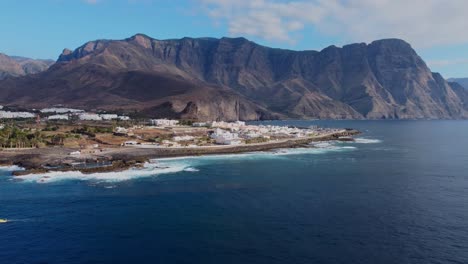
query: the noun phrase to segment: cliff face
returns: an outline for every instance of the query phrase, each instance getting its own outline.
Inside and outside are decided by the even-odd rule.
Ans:
[[[58,103],[87,108],[122,109],[132,109],[157,116],[170,116],[202,119],[206,120],[223,119],[308,118],[467,118],[468,114],[464,96],[454,89],[438,74],[433,74],[407,42],[395,39],[381,40],[368,44],[353,44],[340,48],[332,46],[320,51],[297,51],[274,49],[258,45],[243,38],[209,38],[170,40],[156,40],[140,34],[121,41],[102,40],[89,42],[74,51],[64,50],[57,63],[47,71],[38,75],[0,82],[0,102],[40,105]]]
[[[13,77],[22,76],[30,74],[35,74],[47,70],[55,61],[49,60],[38,60],[21,57],[11,57],[4,54],[0,53],[0,80],[1,80],[7,77]]]

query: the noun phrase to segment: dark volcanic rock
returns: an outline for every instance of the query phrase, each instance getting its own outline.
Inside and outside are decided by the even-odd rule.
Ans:
[[[321,51],[296,51],[268,48],[242,38],[186,38],[174,40],[156,40],[140,34],[124,40],[101,40],[89,42],[73,51],[65,50],[60,56],[57,63],[48,70],[38,75],[0,82],[0,103],[26,105],[38,107],[59,104],[87,108],[135,110],[154,116],[162,116],[208,120],[223,119],[232,120],[241,119],[248,120],[277,118],[468,118],[464,96],[455,90],[438,74],[433,74],[408,43],[397,39],[378,40],[368,45],[363,43],[348,45],[341,48],[331,46]]]

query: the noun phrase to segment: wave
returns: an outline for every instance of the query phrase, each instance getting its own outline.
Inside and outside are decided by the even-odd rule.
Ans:
[[[39,174],[30,174],[19,177],[23,182],[46,183],[50,183],[67,180],[106,182],[110,183],[126,181],[141,178],[157,176],[163,174],[168,174],[182,172],[198,172],[197,166],[212,162],[217,162],[225,160],[232,160],[236,159],[241,160],[274,159],[284,159],[294,155],[324,154],[330,152],[350,151],[356,149],[356,147],[350,146],[343,146],[330,142],[322,142],[311,145],[314,147],[309,147],[285,149],[280,149],[272,151],[243,153],[237,154],[227,154],[170,158],[154,159],[144,165],[143,168],[134,168],[118,172],[108,172],[102,173],[84,174],[78,171],[58,172],[51,172]],[[15,170],[19,167],[12,168],[10,170]],[[113,186],[108,189],[115,188]]]
[[[199,169],[193,168],[194,167],[189,167],[185,169],[182,171],[191,172],[199,172]]]
[[[118,182],[131,180],[139,178],[156,176],[162,174],[167,174],[180,172],[186,169],[186,165],[182,163],[173,163],[169,166],[165,166],[162,164],[146,163],[143,168],[134,168],[118,172],[111,172],[87,174],[78,171],[58,172],[51,172],[40,174],[30,174],[19,177],[23,182],[50,183],[67,180],[93,181],[102,182]]]
[[[354,143],[361,144],[373,144],[382,143],[382,140],[377,139],[361,138],[355,138],[355,139]]]
[[[231,154],[219,154],[215,155],[193,156],[178,157],[154,159],[153,162],[169,164],[176,162],[182,162],[189,166],[198,166],[202,163],[226,160],[246,160],[269,159],[283,159],[289,156],[315,154],[324,154],[330,152],[350,151],[358,148],[351,146],[340,146],[339,144],[335,144],[331,142],[322,142],[320,143],[311,144],[312,147],[292,148],[279,149],[270,151],[265,151]],[[191,171],[188,166],[185,171]]]
[[[10,166],[0,166],[0,171],[11,172],[15,171],[24,170],[24,168],[14,165]]]

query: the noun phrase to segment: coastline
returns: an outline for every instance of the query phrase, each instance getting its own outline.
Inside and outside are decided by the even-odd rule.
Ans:
[[[193,156],[229,154],[237,154],[241,153],[265,151],[284,148],[295,148],[307,145],[313,142],[317,142],[338,140],[342,137],[348,137],[360,134],[362,132],[352,129],[344,129],[340,131],[318,136],[303,138],[291,138],[269,142],[237,145],[217,145],[201,147],[167,148],[147,148],[129,147],[111,148],[103,149],[101,152],[72,156],[68,154],[78,149],[57,147],[49,148],[26,149],[16,150],[0,151],[0,164],[4,166],[10,166],[14,165],[23,168],[23,170],[14,171],[13,175],[18,176],[59,171],[79,171],[85,174],[105,172],[116,172],[125,170],[136,167],[141,167],[146,162],[153,159]]]

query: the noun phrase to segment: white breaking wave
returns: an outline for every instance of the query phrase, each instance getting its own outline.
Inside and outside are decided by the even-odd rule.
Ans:
[[[319,148],[332,148],[335,146],[333,145],[329,142],[322,142],[318,143],[312,144],[314,147]]]
[[[157,175],[184,172],[198,172],[197,166],[212,162],[237,159],[242,160],[273,159],[285,159],[289,156],[296,155],[322,154],[330,152],[350,151],[356,149],[356,147],[350,146],[341,146],[337,144],[329,142],[314,143],[312,148],[302,148],[280,149],[272,151],[243,153],[237,154],[228,154],[169,158],[155,159],[145,164],[143,168],[134,168],[118,172],[109,172],[88,174],[84,174],[78,171],[58,172],[52,172],[40,174],[31,174],[17,177],[25,182],[44,183],[50,183],[67,180],[93,181],[98,182],[118,182],[131,180],[139,178],[159,176]],[[17,167],[8,167],[12,171],[21,169]],[[113,186],[108,188],[115,188]]]
[[[18,166],[14,165],[10,166],[0,166],[0,171],[12,172],[15,171],[23,170],[25,169]]]
[[[355,138],[355,141],[353,142],[360,144],[371,144],[382,143],[382,140],[377,139],[361,138]]]
[[[173,163],[169,166],[165,166],[162,164],[146,163],[143,168],[134,168],[118,172],[108,172],[102,173],[84,174],[78,171],[56,172],[51,172],[40,174],[31,174],[18,177],[26,182],[49,183],[66,180],[78,180],[87,181],[91,180],[101,182],[117,182],[130,180],[139,178],[156,176],[161,174],[176,173],[186,169],[186,165],[182,163]]]
[[[185,169],[184,170],[184,171],[189,172],[197,172],[200,170],[192,167],[190,167]]]
[[[320,143],[312,144],[313,147],[297,148],[292,148],[280,149],[269,151],[250,152],[246,153],[230,154],[204,155],[206,156],[192,156],[169,158],[163,158],[152,160],[155,162],[163,162],[169,164],[173,162],[188,162],[192,166],[197,165],[203,161],[210,161],[225,160],[227,159],[232,160],[236,159],[240,160],[267,159],[276,159],[281,158],[292,155],[315,154],[322,154],[330,152],[349,151],[357,148],[353,146],[344,146],[336,145],[332,143],[328,142],[322,142]]]

